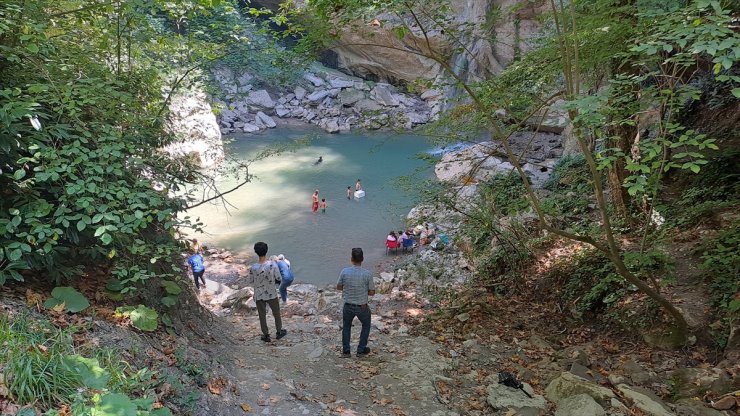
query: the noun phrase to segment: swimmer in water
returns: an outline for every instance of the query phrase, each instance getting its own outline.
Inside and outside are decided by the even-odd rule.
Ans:
[[[323,162],[323,156],[320,156],[316,162],[315,161],[314,165],[317,165]]]

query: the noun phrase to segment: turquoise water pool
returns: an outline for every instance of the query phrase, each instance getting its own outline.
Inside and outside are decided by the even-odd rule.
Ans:
[[[409,180],[400,179],[413,174],[410,183],[418,183],[433,176],[431,166],[416,157],[433,149],[424,137],[391,133],[330,135],[315,131],[278,129],[258,135],[231,136],[232,142],[226,146],[226,154],[248,160],[269,146],[307,137],[311,139],[308,145],[252,164],[248,169],[255,177],[252,182],[227,196],[228,204],[217,202],[194,208],[187,214],[201,219],[205,226],[206,235],[195,236],[205,243],[237,252],[253,254],[252,247],[256,241],[265,241],[269,247],[269,254],[283,253],[290,261],[297,280],[322,286],[335,282],[341,268],[349,264],[351,247],[362,247],[365,254],[365,266],[373,271],[385,258],[384,242],[388,231],[402,228],[404,218],[415,202],[415,193],[398,185]],[[326,199],[328,207],[325,213],[311,211],[311,194],[319,188],[319,196]],[[359,177],[367,196],[360,199],[346,199],[346,186],[353,187]],[[219,182],[220,189],[228,189],[229,183]],[[315,164],[320,156],[323,162]]]

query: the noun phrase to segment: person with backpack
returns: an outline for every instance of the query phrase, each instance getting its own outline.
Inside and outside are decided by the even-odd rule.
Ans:
[[[204,259],[200,249],[191,248],[190,255],[187,260],[188,266],[192,273],[196,289],[196,290],[200,290],[200,281],[205,287],[206,283],[203,276],[205,271]]]

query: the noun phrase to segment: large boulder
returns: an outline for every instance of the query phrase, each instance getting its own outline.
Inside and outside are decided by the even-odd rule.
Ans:
[[[358,110],[358,111],[362,113],[369,112],[375,112],[381,110],[383,107],[373,100],[369,99],[361,99],[354,104],[354,108]]]
[[[257,108],[268,109],[274,108],[276,104],[266,90],[257,90],[249,93],[246,99],[247,104]]]
[[[529,384],[524,383],[524,388],[533,398],[528,397],[523,391],[516,389],[494,382],[487,387],[487,401],[494,409],[505,409],[512,408],[516,409],[527,408],[547,409],[547,403],[544,397],[540,395],[536,395]]]
[[[606,412],[592,397],[586,394],[578,394],[564,399],[557,403],[557,409],[554,416],[605,416]]]
[[[355,85],[353,81],[337,78],[333,78],[329,80],[329,84],[330,84],[332,88],[351,88]]]
[[[608,407],[612,398],[615,398],[615,394],[609,389],[590,382],[569,372],[563,372],[560,376],[554,379],[545,389],[546,397],[553,402],[557,403],[566,398],[580,394],[585,394],[591,397],[598,402],[601,406]]]
[[[325,85],[325,81],[321,78],[310,72],[306,72],[303,77],[307,80],[315,87],[319,87]]]
[[[635,407],[639,408],[645,415],[652,416],[676,416],[668,408],[655,394],[644,389],[629,386],[624,384],[617,385],[617,387],[620,393],[625,397],[629,399],[633,402]]]
[[[251,287],[246,287],[230,294],[222,303],[222,307],[233,307],[242,304],[253,297],[254,293],[254,289]]]
[[[268,128],[272,128],[276,127],[276,123],[271,117],[260,111],[256,115],[255,120],[257,125],[260,126],[260,125],[264,126]]]
[[[327,97],[329,96],[330,92],[327,90],[316,90],[307,96],[306,98],[310,101],[314,103],[318,103],[322,101]]]
[[[252,133],[257,132],[260,130],[259,126],[256,125],[251,123],[244,123],[244,126],[241,128],[243,132],[248,133]]]
[[[365,98],[365,93],[362,91],[353,88],[351,89],[347,89],[343,90],[338,94],[338,98],[341,104],[346,107],[352,106],[352,105]]]
[[[322,127],[323,127],[326,132],[331,133],[338,133],[340,130],[339,124],[337,119],[335,118],[330,118],[332,119],[327,119],[323,120],[318,124]]]
[[[395,107],[400,105],[400,101],[396,95],[392,91],[390,86],[386,84],[378,84],[370,93],[370,97],[380,104],[384,106]]]
[[[303,87],[299,86],[297,86],[296,88],[295,86],[294,92],[295,98],[298,100],[302,100],[305,96],[307,92]]]

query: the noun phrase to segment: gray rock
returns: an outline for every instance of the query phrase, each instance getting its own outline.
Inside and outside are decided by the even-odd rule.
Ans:
[[[343,106],[348,107],[352,105],[365,98],[365,94],[361,91],[356,89],[345,89],[339,93],[338,98],[340,102]]]
[[[244,73],[238,77],[237,80],[238,84],[242,86],[248,86],[251,81],[254,77],[247,73]]]
[[[734,387],[731,379],[722,368],[681,368],[672,373],[671,379],[674,380],[674,395],[679,398],[683,398],[700,397],[710,390],[721,394],[733,391]]]
[[[257,90],[249,94],[246,99],[246,103],[257,108],[270,109],[274,108],[276,104],[275,103],[266,90]]]
[[[631,380],[633,384],[640,385],[647,385],[652,378],[650,374],[638,363],[633,360],[629,360],[621,365],[621,370],[623,374]]]
[[[409,121],[413,125],[424,124],[428,122],[432,116],[428,113],[424,113],[410,112],[412,113],[407,113],[406,116]]]
[[[565,398],[579,394],[586,394],[592,397],[602,406],[609,406],[611,398],[615,398],[615,394],[609,389],[595,384],[568,372],[563,372],[560,376],[553,380],[547,387],[545,391],[548,399],[556,403]]]
[[[299,118],[304,116],[306,114],[306,110],[305,109],[301,107],[297,107],[297,108],[292,109],[290,115],[293,117]]]
[[[342,79],[338,78],[334,78],[329,80],[329,84],[330,84],[332,88],[351,88],[354,86],[354,82],[352,81]]]
[[[305,119],[310,122],[311,121],[317,117],[317,114],[313,111],[306,111],[304,115]]]
[[[323,129],[329,133],[337,133],[340,131],[339,126],[337,119],[333,118],[331,119],[327,119],[322,123],[319,125],[323,124]]]
[[[632,401],[636,407],[643,411],[646,415],[653,416],[675,416],[659,398],[652,393],[640,388],[633,387],[623,384],[617,385],[617,387],[621,394]]]
[[[262,124],[266,127],[269,128],[273,128],[277,125],[275,121],[269,116],[262,112],[258,112],[256,115],[256,121],[259,126],[260,122]]]
[[[378,84],[370,93],[370,97],[380,104],[386,106],[398,106],[400,103],[399,99],[396,96],[391,90],[389,85],[385,84]]]
[[[222,303],[222,307],[232,307],[242,301],[246,300],[254,295],[254,290],[250,287],[246,287],[236,291],[228,296]]]
[[[312,296],[318,294],[318,286],[311,284],[296,284],[288,287],[288,291],[293,294],[300,296],[304,296],[308,295]]]
[[[470,315],[467,313],[461,313],[456,316],[456,318],[458,321],[465,322],[470,319]]]
[[[310,101],[314,103],[317,103],[323,100],[329,95],[329,91],[325,90],[317,90],[307,96],[306,98]]]
[[[244,127],[241,129],[246,133],[251,133],[259,131],[260,129],[257,125],[250,123],[245,123]]]
[[[675,411],[677,416],[725,416],[726,413],[710,408],[701,401],[697,399],[681,399],[675,403],[676,405]]]
[[[372,100],[368,99],[361,99],[354,104],[354,108],[362,113],[367,112],[372,112],[381,110],[383,107],[376,102]]]
[[[291,113],[292,112],[288,109],[284,107],[276,107],[275,112],[277,116],[283,118],[289,116]]]
[[[335,88],[328,90],[329,96],[330,97],[334,98],[338,96],[338,95],[341,91],[342,90],[338,88]]]
[[[427,100],[440,98],[442,96],[442,92],[438,90],[434,89],[430,89],[421,94],[420,98],[423,100]]]
[[[299,86],[296,86],[294,90],[295,98],[298,100],[302,100],[305,96],[307,92],[303,87]]]
[[[303,75],[304,79],[305,79],[312,83],[316,88],[325,84],[324,80],[320,78],[314,74],[310,72],[307,72]]]
[[[543,396],[533,394],[533,391],[529,385],[524,383],[525,389],[534,398],[529,398],[525,393],[520,390],[496,383],[492,383],[487,388],[487,400],[490,405],[496,409],[502,409],[513,408],[518,409],[528,407],[546,410],[548,404]]]
[[[605,416],[606,414],[605,410],[590,396],[586,394],[579,394],[564,399],[558,402],[555,416]]]

